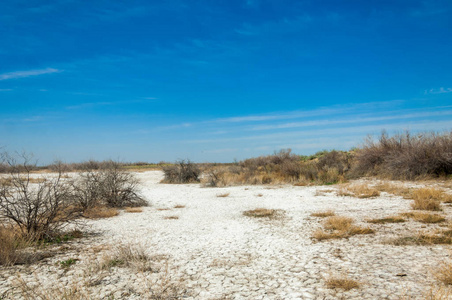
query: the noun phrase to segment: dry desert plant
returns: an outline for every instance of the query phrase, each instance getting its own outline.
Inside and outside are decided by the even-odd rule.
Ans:
[[[87,209],[83,212],[83,217],[90,219],[94,219],[107,218],[113,217],[119,215],[119,211],[118,209],[113,207],[95,206]]]
[[[438,214],[434,214],[422,212],[410,212],[406,213],[402,213],[401,215],[406,217],[411,218],[416,221],[424,223],[437,223],[444,222],[446,219],[442,216]]]
[[[177,162],[173,165],[164,167],[163,169],[164,175],[164,180],[161,181],[164,183],[189,183],[200,182],[199,178],[201,171],[197,165],[193,163],[189,160],[182,160]]]
[[[257,218],[269,218],[275,216],[276,210],[272,209],[260,208],[256,208],[256,209],[244,211],[243,214],[245,216]]]
[[[389,216],[384,218],[374,219],[368,220],[367,222],[375,224],[379,224],[394,223],[401,223],[405,222],[405,219],[403,217],[397,216]]]
[[[343,238],[347,238],[354,235],[365,234],[371,234],[375,231],[367,227],[362,227],[354,225],[354,221],[352,218],[341,216],[331,216],[326,219],[323,223],[323,229],[319,229],[315,231],[313,237],[318,240],[334,239]]]
[[[228,197],[230,194],[228,191],[227,193],[217,194],[216,197],[220,197],[225,198],[223,197]]]
[[[9,165],[10,172],[8,177],[10,184],[5,185],[0,183],[0,219],[4,219],[17,225],[24,235],[31,235],[38,239],[50,237],[62,229],[68,222],[73,221],[80,216],[80,209],[74,203],[70,186],[63,178],[64,173],[61,169],[56,175],[45,180],[34,183],[30,182],[33,166],[30,162],[31,158],[26,155],[19,155],[20,165],[17,161],[17,158],[4,153],[1,158]]]
[[[352,279],[346,275],[342,274],[340,275],[333,276],[332,274],[329,278],[328,277],[325,281],[327,288],[332,289],[342,289],[346,291],[348,291],[355,288],[359,288],[361,284],[357,281]]]
[[[330,217],[335,215],[335,212],[331,210],[326,210],[328,211],[315,212],[311,214],[311,216],[316,217],[324,218],[326,217]]]
[[[349,196],[359,198],[371,198],[378,197],[381,193],[376,189],[372,187],[371,187],[367,184],[355,184],[351,185],[345,185],[341,187],[337,194],[340,196]]]
[[[130,213],[139,213],[143,212],[143,209],[140,207],[125,207],[125,212]]]

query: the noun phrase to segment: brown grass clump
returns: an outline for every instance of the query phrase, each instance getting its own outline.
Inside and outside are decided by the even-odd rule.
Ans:
[[[174,220],[179,219],[179,216],[167,216],[165,217],[164,218],[164,219],[169,220]]]
[[[436,271],[434,275],[435,275],[436,279],[446,285],[452,285],[452,263],[443,263],[439,269],[437,270]]]
[[[126,207],[125,210],[125,212],[130,213],[139,213],[143,212],[143,209],[140,207]]]
[[[272,209],[261,208],[257,208],[253,210],[244,211],[243,214],[244,215],[249,217],[262,218],[266,217],[267,218],[275,216],[276,210]]]
[[[379,184],[375,186],[375,189],[379,190],[380,192],[384,192],[398,196],[401,196],[405,198],[409,198],[412,191],[408,188],[401,185],[385,182]]]
[[[88,209],[83,213],[83,217],[91,219],[108,218],[113,217],[119,215],[119,211],[117,208],[99,207],[95,207]]]
[[[121,245],[116,247],[113,253],[104,256],[100,264],[100,269],[109,269],[113,267],[131,267],[137,270],[142,272],[149,271],[153,271],[152,259],[146,252],[144,248],[139,246],[133,245]]]
[[[423,198],[416,198],[412,204],[411,205],[412,209],[417,210],[422,210],[439,211],[441,210],[441,206],[439,201],[433,199]]]
[[[174,207],[175,209],[184,208],[187,206],[183,205],[177,204],[179,205],[175,205]]]
[[[405,222],[405,219],[403,217],[397,216],[391,216],[387,217],[378,219],[372,219],[367,221],[367,222],[375,224],[395,223],[401,223]]]
[[[371,234],[375,231],[367,227],[360,227],[352,224],[355,222],[352,218],[341,216],[331,216],[326,219],[323,224],[324,228],[319,230],[315,231],[313,237],[318,240],[334,239],[341,238],[347,238],[354,235],[365,234]]]
[[[226,193],[224,193],[216,195],[218,197],[227,197],[231,194],[228,192]]]
[[[345,185],[341,188],[337,194],[340,196],[348,196],[360,198],[369,198],[378,197],[381,193],[376,189],[366,184],[356,184],[354,185]]]
[[[0,226],[0,265],[7,266],[14,264],[21,259],[19,249],[26,245],[25,241],[21,236],[19,232],[12,227]]]
[[[335,215],[335,212],[331,210],[326,210],[328,211],[319,212],[315,212],[311,214],[311,216],[316,217],[322,217],[320,218],[330,217]]]
[[[332,289],[338,289],[336,288],[343,289],[347,291],[348,291],[355,288],[359,288],[360,286],[359,282],[356,281],[352,279],[345,275],[341,275],[339,276],[333,276],[329,277],[326,281],[327,288]]]
[[[411,212],[407,213],[402,213],[401,215],[406,217],[411,218],[416,221],[424,223],[437,223],[444,222],[446,219],[442,216],[438,214],[433,214],[421,212]]]

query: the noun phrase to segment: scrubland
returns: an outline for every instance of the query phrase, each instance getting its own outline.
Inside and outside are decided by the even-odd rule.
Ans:
[[[0,182],[0,299],[452,299],[452,225],[451,221],[452,207],[452,133],[411,135],[406,133],[390,137],[383,133],[377,140],[367,139],[361,147],[350,151],[323,151],[310,156],[297,155],[288,150],[231,164],[198,164],[187,161],[153,164],[121,164],[113,161],[67,164],[59,162],[45,168],[37,168],[27,156],[3,155]]]

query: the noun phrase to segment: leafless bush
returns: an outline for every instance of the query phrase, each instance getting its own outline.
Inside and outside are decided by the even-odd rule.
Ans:
[[[407,132],[389,137],[386,133],[382,133],[378,140],[376,141],[369,137],[365,142],[363,147],[358,152],[356,163],[354,171],[357,175],[381,175],[401,179],[413,179],[424,176],[439,176],[452,174],[452,131],[443,134],[431,133],[420,133],[416,135]]]
[[[61,170],[57,172],[56,176],[47,178],[45,180],[33,181],[30,174],[33,164],[30,163],[30,158],[25,155],[18,156],[23,163],[18,164],[16,158],[5,153],[1,156],[10,168],[10,172],[8,176],[8,185],[3,180],[0,184],[0,218],[16,224],[23,234],[30,235],[40,238],[50,237],[61,229],[68,222],[74,220],[79,214],[79,210],[74,204],[71,192],[70,186],[64,179],[63,173]]]
[[[119,207],[146,206],[147,204],[145,200],[138,195],[138,182],[132,174],[124,170],[119,163],[112,161],[107,162],[103,162],[103,166],[101,170],[87,170],[79,174],[79,178],[73,182],[73,186],[74,196],[78,204],[85,210],[100,205],[104,205],[110,207]]]
[[[188,160],[182,160],[175,163],[175,165],[169,166],[163,168],[164,176],[164,180],[161,182],[168,183],[187,183],[200,182],[199,178],[201,171],[197,165]]]

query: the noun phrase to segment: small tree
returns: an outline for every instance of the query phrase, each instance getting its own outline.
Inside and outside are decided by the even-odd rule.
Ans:
[[[0,218],[8,220],[14,223],[19,227],[23,234],[31,235],[37,238],[49,237],[53,234],[58,231],[69,221],[73,220],[79,215],[79,211],[73,204],[70,186],[64,179],[63,173],[60,168],[55,176],[42,177],[37,180],[32,180],[31,172],[36,165],[31,163],[30,157],[24,154],[18,157],[23,162],[18,164],[16,158],[3,152],[2,159],[9,167],[9,174],[0,181]]]
[[[200,182],[199,178],[201,171],[196,164],[193,163],[189,160],[181,160],[177,161],[175,165],[164,167],[163,170],[165,178],[164,178],[163,182],[168,183],[185,183]]]

